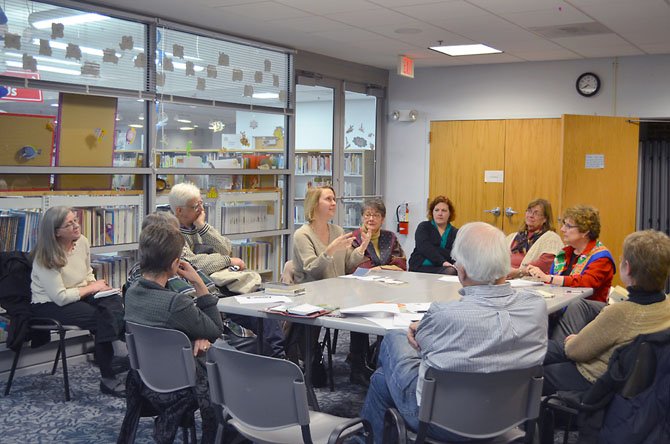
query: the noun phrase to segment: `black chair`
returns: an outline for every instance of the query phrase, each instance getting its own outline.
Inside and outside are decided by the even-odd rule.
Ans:
[[[653,381],[655,376],[657,363],[656,356],[650,343],[643,341],[637,344],[631,367],[627,373],[625,380],[615,384],[608,372],[604,375],[588,390],[583,392],[571,391],[561,391],[543,398],[541,408],[540,428],[542,436],[542,442],[553,442],[555,413],[562,412],[565,416],[563,436],[563,443],[567,444],[570,432],[576,418],[579,418],[578,425],[580,437],[580,442],[598,442],[597,436],[607,408],[616,393],[627,399],[633,398],[647,388]],[[619,351],[626,353],[626,346]]]
[[[171,329],[153,327],[126,322],[126,340],[131,366],[126,386],[127,396],[127,409],[117,443],[133,443],[140,417],[158,416],[162,412],[157,409],[172,409],[179,416],[175,418],[182,429],[184,443],[190,442],[197,443],[196,436],[194,412],[198,409],[197,399],[193,389],[196,383],[196,372],[191,341],[183,332]],[[144,399],[140,393],[142,385],[132,379],[138,375],[145,387],[151,390],[152,400]],[[172,418],[165,418],[165,423],[170,422]],[[173,408],[179,404],[178,410]]]
[[[517,442],[533,442],[536,425],[535,421],[539,413],[543,378],[541,365],[532,368],[490,373],[468,373],[441,371],[429,367],[423,379],[422,399],[419,408],[419,428],[415,434],[407,428],[401,414],[394,408],[388,409],[385,415],[383,443],[450,443],[426,437],[429,425],[438,426],[460,436],[476,439],[478,443],[497,444]],[[524,431],[517,427],[525,422]]]
[[[32,264],[29,254],[24,252],[1,252],[0,257],[1,267],[0,285],[2,292],[0,303],[10,320],[10,326],[7,347],[12,349],[15,354],[3,396],[9,395],[15,373],[25,341],[30,341],[33,348],[46,344],[50,342],[52,333],[57,333],[59,340],[58,347],[51,373],[55,375],[60,357],[62,363],[65,398],[66,402],[71,400],[69,385],[65,339],[68,332],[81,330],[78,326],[64,325],[55,319],[32,317],[30,308],[32,296],[30,287]]]

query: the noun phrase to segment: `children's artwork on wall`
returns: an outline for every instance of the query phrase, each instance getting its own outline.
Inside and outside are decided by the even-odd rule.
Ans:
[[[249,147],[250,145],[250,144],[245,132],[243,131],[241,132],[240,133],[240,143],[242,146]]]
[[[157,73],[156,76],[156,85],[160,87],[162,87],[165,85],[165,81],[166,77],[164,73]]]
[[[40,39],[40,41],[39,54],[45,56],[52,56],[52,50],[48,39]]]
[[[114,48],[108,48],[103,50],[103,62],[118,64],[119,59]]]
[[[138,53],[134,61],[134,67],[139,68],[144,68],[146,64],[146,56],[144,52],[139,52],[141,53]]]
[[[132,145],[136,137],[137,132],[135,128],[133,127],[129,127],[126,132],[125,139],[126,137],[126,142],[130,145]]]
[[[64,37],[64,24],[62,23],[52,23],[51,28],[51,39],[55,40],[55,39]]]
[[[164,56],[162,61],[163,71],[172,72],[174,71],[174,66],[171,58]]]
[[[287,93],[286,90],[280,90],[279,95],[279,101],[282,102],[286,102],[287,97]]]
[[[347,134],[352,132],[354,128],[353,125],[349,125],[349,126],[346,131]]]
[[[97,63],[92,62],[88,61],[85,61],[80,70],[82,75],[86,75],[86,76],[99,78],[100,76],[100,65]]]
[[[215,65],[210,64],[208,65],[207,66],[207,77],[216,79],[218,75],[218,73]]]
[[[17,161],[21,163],[27,161],[31,160],[35,158],[42,153],[42,150],[29,145],[27,145],[19,149],[17,153]]]
[[[233,69],[232,74],[232,81],[242,81],[243,79],[243,71],[240,69]]]
[[[262,83],[263,81],[263,72],[261,71],[256,71],[254,77],[255,84],[256,83]]]
[[[358,137],[356,137],[353,138],[353,144],[360,148],[363,148],[367,146],[367,141],[365,138],[356,136]]]
[[[22,60],[23,68],[23,69],[28,70],[32,72],[37,72],[37,62],[35,58],[27,54],[23,54]]]
[[[273,74],[273,86],[275,87],[279,87],[279,76],[275,74]]]
[[[245,85],[244,88],[243,96],[246,97],[252,97],[253,95],[253,86],[249,85]]]
[[[68,43],[66,50],[65,58],[69,58],[73,59],[80,60],[82,56],[81,48],[77,45],[72,43]]]
[[[226,54],[222,52],[219,53],[218,61],[218,65],[221,66],[229,66],[229,56]]]
[[[200,91],[204,91],[206,88],[206,80],[203,78],[198,78],[197,80],[196,89]]]
[[[270,72],[271,70],[271,62],[269,59],[265,59],[264,62],[264,71],[266,72]]]
[[[185,75],[188,76],[195,76],[194,62],[188,61],[186,62]]]
[[[4,47],[8,49],[13,49],[20,50],[21,48],[21,37],[19,34],[15,34],[7,32],[5,32],[4,37]]]
[[[119,44],[120,49],[123,50],[130,50],[134,47],[133,36],[122,36],[121,41]]]
[[[173,47],[173,53],[174,57],[180,58],[183,59],[184,57],[184,48],[182,45],[174,44]]]
[[[249,124],[249,127],[253,129],[256,129],[258,126],[258,122],[254,119],[252,119]]]

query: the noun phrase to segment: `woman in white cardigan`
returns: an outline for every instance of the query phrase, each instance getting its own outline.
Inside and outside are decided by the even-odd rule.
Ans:
[[[528,275],[527,266],[532,265],[538,267],[546,273],[549,272],[555,256],[564,246],[560,237],[555,231],[553,224],[553,215],[551,205],[547,200],[539,198],[530,202],[525,213],[525,219],[518,232],[513,233],[507,236],[507,240],[511,253],[511,269],[507,279],[517,278]]]

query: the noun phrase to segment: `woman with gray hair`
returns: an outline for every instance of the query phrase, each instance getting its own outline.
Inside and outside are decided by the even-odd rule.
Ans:
[[[386,212],[386,208],[383,201],[378,198],[372,198],[365,201],[361,210],[362,222],[362,226],[353,232],[354,239],[352,243],[353,248],[359,247],[363,241],[362,233],[368,233],[370,236],[370,241],[364,253],[366,259],[357,266],[363,268],[380,268],[392,270],[400,270],[405,271],[407,267],[406,257],[404,252],[394,233],[390,231],[382,229],[385,220]]]
[[[88,239],[81,234],[79,222],[74,212],[69,207],[58,206],[47,209],[40,222],[36,246],[32,253],[33,259],[33,267],[31,275],[32,304],[31,309],[34,316],[53,318],[64,324],[75,325],[94,334],[95,340],[94,354],[102,377],[100,388],[103,393],[123,397],[125,390],[123,381],[115,376],[112,366],[114,354],[112,342],[120,339],[123,327],[121,319],[123,310],[119,294],[99,299],[90,297],[96,293],[111,289],[104,280],[96,280],[90,264],[90,245]]]

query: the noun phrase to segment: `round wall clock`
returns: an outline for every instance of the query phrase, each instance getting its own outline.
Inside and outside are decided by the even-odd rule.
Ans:
[[[576,82],[576,88],[579,94],[585,97],[591,97],[597,94],[601,86],[601,82],[599,77],[596,74],[588,72],[590,73],[584,73],[579,76]]]

